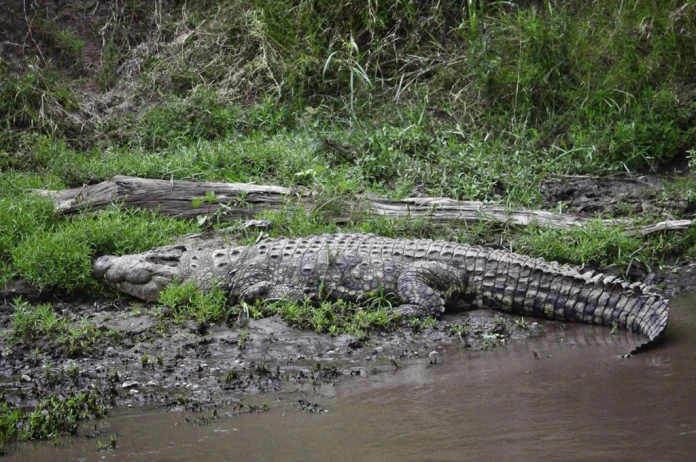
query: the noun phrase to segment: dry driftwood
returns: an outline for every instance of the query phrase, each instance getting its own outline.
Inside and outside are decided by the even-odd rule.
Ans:
[[[232,201],[244,202],[247,206],[231,207],[229,219],[250,217],[263,210],[277,209],[284,204],[286,200],[294,194],[292,189],[283,187],[236,183],[173,181],[123,176],[116,176],[111,180],[83,187],[56,191],[48,190],[36,190],[39,194],[51,197],[60,213],[69,213],[103,209],[114,203],[122,203],[126,206],[154,210],[166,215],[181,218],[191,218],[213,212],[219,207],[214,203],[209,207],[205,203],[196,208],[192,204],[193,199],[201,199],[210,191],[214,192],[218,203],[228,203]]]
[[[278,210],[292,199],[310,207],[316,206],[314,194],[310,191],[276,186],[237,183],[174,181],[117,176],[113,180],[79,188],[58,191],[38,190],[39,194],[51,197],[59,211],[66,213],[102,209],[113,203],[120,202],[127,206],[154,210],[173,217],[190,218],[216,212],[219,203],[230,205],[225,218],[230,220],[251,218],[263,210]],[[545,228],[568,229],[586,223],[588,218],[537,210],[510,210],[502,206],[485,204],[477,201],[459,201],[447,198],[426,197],[391,200],[368,194],[353,198],[345,216],[336,218],[340,223],[350,220],[350,210],[364,210],[371,214],[399,219],[424,219],[435,225],[457,222],[477,223],[482,222],[504,223],[524,226],[532,224]],[[695,223],[689,220],[677,220],[658,223],[636,229],[631,233],[644,235],[667,230],[687,229]],[[196,208],[192,204],[193,200],[205,197],[207,192],[213,192],[216,198],[211,204],[205,203]]]

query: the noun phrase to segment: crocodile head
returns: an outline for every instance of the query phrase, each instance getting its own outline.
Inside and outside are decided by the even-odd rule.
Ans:
[[[130,295],[143,300],[154,302],[158,300],[160,292],[170,283],[174,281],[184,282],[188,279],[189,267],[183,260],[190,260],[190,253],[184,245],[174,245],[155,249],[141,254],[118,256],[103,256],[95,261],[92,268],[94,277]]]

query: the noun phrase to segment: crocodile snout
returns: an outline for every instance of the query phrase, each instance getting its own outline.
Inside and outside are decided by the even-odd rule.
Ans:
[[[169,248],[154,250],[144,254],[117,256],[102,256],[93,262],[92,271],[94,278],[103,282],[139,299],[154,302],[158,300],[160,292],[171,282],[180,276],[179,268],[169,259],[165,258],[171,253]]]
[[[107,256],[102,256],[95,261],[92,267],[93,274],[95,278],[100,280],[104,279],[106,273],[113,265],[113,257]]]

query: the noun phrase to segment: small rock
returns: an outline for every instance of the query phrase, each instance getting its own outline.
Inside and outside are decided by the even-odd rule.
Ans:
[[[136,389],[132,389],[128,391],[130,395],[135,395],[139,393],[140,392]]]
[[[378,355],[383,353],[384,349],[382,346],[379,346],[375,348],[373,352],[374,355]]]
[[[21,380],[24,382],[31,382],[32,380],[30,376],[26,374],[24,374],[21,376]]]
[[[124,389],[132,388],[136,387],[140,385],[139,382],[138,382],[134,380],[127,380],[123,382],[122,387]]]
[[[150,380],[146,385],[146,386],[151,387],[158,387],[160,385],[158,381],[154,380]]]

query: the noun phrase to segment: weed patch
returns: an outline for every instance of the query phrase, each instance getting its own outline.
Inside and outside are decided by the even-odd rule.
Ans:
[[[173,316],[175,320],[180,322],[189,319],[194,319],[200,322],[211,322],[228,321],[231,311],[227,306],[226,295],[223,290],[215,288],[206,294],[202,292],[192,283],[181,284],[173,283],[167,286],[160,294],[159,301],[162,305],[169,307],[172,311]]]
[[[91,393],[80,393],[67,398],[62,398],[54,396],[42,400],[34,410],[28,413],[17,408],[0,396],[0,455],[4,454],[8,444],[14,441],[24,441],[36,439],[56,438],[65,434],[70,435],[75,434],[80,420],[102,417],[106,415],[108,407],[104,401],[96,395]]]
[[[64,352],[69,357],[80,356],[91,352],[118,337],[117,331],[100,330],[85,319],[73,321],[63,317],[59,317],[53,310],[50,304],[32,305],[21,299],[14,299],[13,304],[15,311],[12,319],[11,332],[11,340],[16,343],[21,343],[25,345],[40,343],[44,346]]]
[[[624,271],[636,260],[645,258],[643,239],[633,236],[627,236],[625,227],[606,225],[599,220],[595,220],[585,225],[569,231],[535,228],[528,228],[516,238],[512,239],[519,247],[519,252],[526,253],[554,260],[599,268],[605,268],[611,265],[616,265]]]
[[[362,305],[354,304],[340,300],[333,302],[326,301],[316,305],[309,301],[301,302],[287,302],[283,301],[269,304],[265,306],[257,305],[250,309],[250,314],[255,318],[278,314],[290,325],[297,328],[335,335],[346,333],[361,338],[367,335],[372,330],[390,330],[397,327],[399,317],[391,311],[392,304],[384,297],[373,296]]]
[[[0,64],[0,123],[2,127],[0,138],[0,152],[8,153],[20,150],[23,133],[29,132],[45,134],[62,138],[74,138],[82,128],[79,120],[74,114],[79,108],[77,99],[67,87],[59,82],[55,74],[46,69],[32,69],[24,75],[19,77],[11,73],[4,65]],[[25,154],[17,156],[6,154],[0,158],[5,162],[0,167],[10,167],[25,168],[31,164]]]

